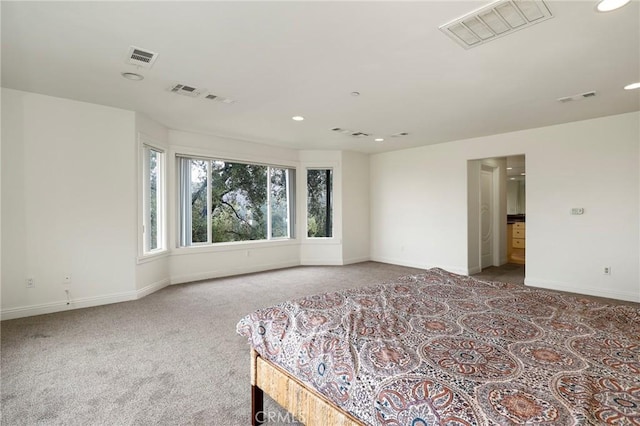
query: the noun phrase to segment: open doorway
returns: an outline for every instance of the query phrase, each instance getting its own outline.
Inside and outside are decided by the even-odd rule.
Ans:
[[[520,264],[525,265],[526,251],[526,178],[525,155],[507,157],[507,229],[507,257],[509,263]]]
[[[526,243],[526,205],[525,186],[526,172],[524,155],[496,157],[468,161],[468,266],[469,274],[475,274],[493,268],[499,274],[502,268],[512,273],[516,270],[521,272],[523,281]]]

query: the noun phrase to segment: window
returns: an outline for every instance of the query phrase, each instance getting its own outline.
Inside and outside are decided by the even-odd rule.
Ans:
[[[294,192],[295,170],[287,168],[219,160],[188,158],[182,156],[179,160],[180,178],[180,246],[188,246],[238,241],[269,240],[293,238]]]
[[[165,155],[163,151],[145,144],[143,147],[142,163],[143,177],[142,181],[143,197],[143,254],[147,254],[165,250],[164,237],[164,159]]]
[[[307,233],[308,237],[332,237],[332,169],[311,169],[307,171]]]

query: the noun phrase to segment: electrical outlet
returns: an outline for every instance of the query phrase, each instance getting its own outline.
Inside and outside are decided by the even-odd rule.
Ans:
[[[34,278],[27,278],[26,281],[26,288],[34,288],[35,286],[35,282]]]
[[[607,266],[606,265],[603,269],[603,274],[607,275],[611,275],[611,267]]]

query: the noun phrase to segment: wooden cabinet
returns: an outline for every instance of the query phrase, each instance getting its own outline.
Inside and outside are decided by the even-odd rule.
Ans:
[[[510,250],[509,259],[510,262],[515,263],[524,264],[525,257],[526,239],[526,226],[525,222],[516,222],[512,225],[509,225],[512,227],[511,231],[508,235],[509,241],[508,246],[513,248]]]
[[[520,248],[524,249],[525,247],[525,241],[526,240],[517,238],[519,239],[514,238],[513,241],[513,247],[516,248]]]

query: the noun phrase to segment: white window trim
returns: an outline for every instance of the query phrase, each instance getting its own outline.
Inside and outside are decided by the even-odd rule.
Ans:
[[[268,220],[267,224],[268,230],[266,239],[260,240],[237,241],[229,242],[220,242],[212,243],[211,238],[211,209],[208,205],[207,232],[207,242],[193,243],[186,245],[183,236],[187,234],[187,230],[181,227],[188,227],[183,219],[185,213],[183,199],[184,188],[181,182],[185,177],[181,176],[184,168],[180,163],[184,159],[189,159],[212,161],[224,161],[236,163],[263,166],[271,168],[293,169],[297,180],[299,164],[288,161],[268,162],[233,156],[225,156],[208,153],[198,150],[190,150],[183,147],[176,147],[169,153],[175,160],[177,178],[177,193],[176,197],[177,203],[176,209],[177,215],[176,227],[177,237],[171,254],[184,254],[195,249],[215,249],[209,251],[217,251],[237,245],[266,244],[288,245],[292,243],[297,244],[297,223],[289,224],[288,237],[271,237],[271,231],[272,225],[270,219],[271,215],[270,208],[267,209]],[[269,168],[267,180],[267,206],[270,206],[270,180]],[[209,179],[207,185],[207,203],[211,203],[211,184]],[[298,197],[297,191],[291,191],[287,188],[288,197]],[[291,221],[291,206],[288,210],[288,220]],[[294,200],[294,209],[299,204]],[[296,211],[292,217],[297,217]]]
[[[328,164],[307,164],[304,168],[304,237],[305,243],[311,242],[319,244],[325,244],[329,245],[339,243],[341,243],[341,237],[336,237],[336,229],[335,220],[336,216],[335,207],[335,202],[331,203],[332,217],[331,225],[332,237],[308,237],[308,220],[309,216],[308,207],[308,183],[307,179],[309,170],[331,170],[332,174],[332,199],[335,200],[336,194],[335,188],[336,178],[336,171],[337,165],[332,163]]]
[[[138,181],[138,233],[138,250],[137,263],[144,263],[155,258],[169,255],[168,243],[167,220],[168,205],[167,194],[167,180],[168,176],[167,163],[167,148],[143,133],[138,133],[138,154],[137,159]],[[145,251],[146,239],[145,230],[148,225],[146,211],[146,196],[148,181],[148,166],[145,160],[145,148],[149,148],[162,154],[159,166],[158,195],[158,200],[157,207],[159,208],[158,223],[158,228],[160,247],[149,251]]]

